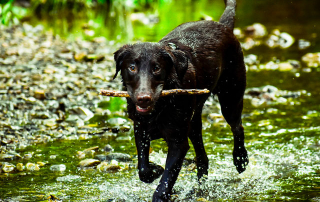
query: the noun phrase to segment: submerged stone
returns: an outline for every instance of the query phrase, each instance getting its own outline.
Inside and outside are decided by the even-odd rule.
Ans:
[[[22,171],[25,170],[25,166],[21,163],[18,163],[16,166],[16,167],[18,171]]]
[[[305,54],[302,58],[302,61],[306,63],[308,67],[318,67],[320,64],[320,52],[316,53],[309,53]]]
[[[120,170],[122,168],[118,165],[112,164],[108,164],[107,162],[103,162],[97,166],[97,170],[99,170],[101,172],[116,172]]]
[[[105,152],[113,152],[114,150],[111,145],[110,146],[109,144],[105,146],[104,149]]]
[[[0,165],[1,170],[6,173],[12,172],[15,168],[15,166],[13,164],[5,162],[1,162]]]
[[[80,160],[79,166],[82,167],[93,167],[101,163],[100,162],[100,161],[96,159],[85,159],[81,161]]]
[[[132,159],[130,155],[129,154],[119,153],[111,153],[106,155],[106,160],[110,161],[110,160],[125,161],[123,162],[129,161],[133,160]]]
[[[29,171],[39,171],[40,169],[39,165],[34,163],[27,163],[26,166],[26,170]]]
[[[57,164],[59,165],[54,165],[50,166],[50,170],[54,172],[64,172],[66,169],[66,165],[62,164]]]

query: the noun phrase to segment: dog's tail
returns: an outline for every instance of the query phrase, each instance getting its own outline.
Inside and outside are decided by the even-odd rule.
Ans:
[[[224,12],[220,18],[219,22],[223,24],[232,29],[234,28],[235,14],[236,4],[236,0],[224,0],[225,2],[226,7]]]

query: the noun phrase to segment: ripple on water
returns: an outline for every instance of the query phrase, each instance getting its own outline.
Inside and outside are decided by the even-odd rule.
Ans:
[[[245,200],[283,199],[289,200],[292,199],[304,199],[303,194],[306,189],[311,190],[311,196],[316,194],[310,188],[310,182],[316,180],[319,185],[319,176],[315,173],[319,173],[320,167],[320,151],[311,151],[307,146],[303,148],[298,147],[290,143],[288,143],[262,149],[256,149],[252,148],[249,152],[250,158],[250,162],[246,171],[239,175],[234,167],[231,155],[225,155],[221,154],[215,155],[209,155],[210,167],[207,181],[199,186],[197,182],[196,172],[190,171],[184,167],[181,171],[180,175],[175,185],[173,197],[175,201],[188,201],[203,198],[207,200]],[[140,181],[136,172],[131,178],[120,178],[115,180],[102,183],[99,187],[102,195],[107,195],[111,199],[133,201],[150,200],[153,193],[158,183],[158,180],[150,184],[146,184]],[[155,162],[163,165],[166,156],[161,152],[153,152],[151,158]],[[290,195],[290,190],[292,190],[292,186],[296,186],[297,193],[302,193],[302,196],[294,196]]]

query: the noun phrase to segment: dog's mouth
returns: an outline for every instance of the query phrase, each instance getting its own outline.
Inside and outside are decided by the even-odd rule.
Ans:
[[[136,109],[139,114],[146,115],[151,113],[153,109],[153,106],[148,106],[144,107],[136,105]]]

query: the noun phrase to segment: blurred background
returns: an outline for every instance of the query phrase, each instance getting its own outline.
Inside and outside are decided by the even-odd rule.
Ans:
[[[225,6],[222,0],[33,0],[0,0],[0,201],[55,201],[59,198],[64,201],[149,201],[158,182],[143,184],[138,178],[136,167],[137,162],[132,123],[126,115],[126,99],[99,96],[100,89],[121,90],[121,78],[111,79],[116,71],[112,53],[126,43],[147,42],[156,42],[181,23],[200,20],[219,20]],[[210,96],[203,111],[203,138],[210,162],[208,181],[201,186],[197,185],[193,147],[188,153],[174,190],[172,201],[252,201],[267,200],[320,201],[320,92],[320,20],[320,0],[238,0],[234,33],[238,38],[243,49],[247,73],[247,88],[244,101],[243,122],[246,133],[246,144],[250,160],[249,168],[239,176],[232,163],[233,136],[221,113],[218,101]],[[167,148],[165,142],[158,140],[152,143],[150,153],[151,161],[164,166]]]

